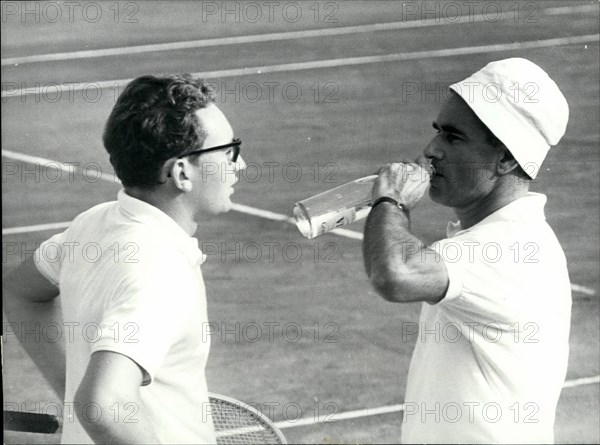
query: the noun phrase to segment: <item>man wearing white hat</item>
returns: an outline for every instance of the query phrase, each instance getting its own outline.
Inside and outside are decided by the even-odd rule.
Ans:
[[[535,178],[548,151],[564,134],[568,119],[568,104],[557,86],[541,68],[526,59],[514,58],[493,62],[466,79],[450,86],[451,91],[433,124],[437,134],[423,152],[431,166],[431,177],[414,164],[390,164],[382,169],[373,189],[373,207],[366,224],[363,248],[366,270],[375,289],[387,300],[394,302],[423,302],[418,331],[408,329],[416,343],[408,375],[402,430],[402,442],[437,443],[548,443],[554,440],[553,427],[557,402],[566,375],[571,302],[570,284],[564,252],[544,217],[545,195],[529,192],[531,179]],[[453,208],[460,221],[448,224],[447,237],[428,247],[410,232],[409,212],[430,185],[431,200]]]

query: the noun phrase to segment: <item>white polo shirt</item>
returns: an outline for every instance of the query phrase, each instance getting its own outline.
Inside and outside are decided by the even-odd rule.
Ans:
[[[37,265],[40,272],[60,288],[67,361],[65,404],[62,443],[93,443],[79,422],[73,408],[74,395],[83,377],[92,353],[99,350],[112,351],[128,356],[145,371],[144,383],[139,392],[161,443],[216,443],[209,406],[205,369],[210,346],[205,289],[200,267],[205,258],[198,246],[197,239],[189,236],[175,221],[155,207],[128,195],[122,189],[118,195],[118,201],[101,204],[77,216],[68,229],[44,242],[36,252]],[[102,415],[123,423],[132,422],[140,415],[133,404],[111,407],[110,412],[101,412],[93,405],[83,411],[92,420]]]
[[[449,274],[449,288],[444,298],[435,305],[423,304],[414,351],[409,371],[402,428],[402,443],[552,443],[556,407],[567,370],[571,301],[570,283],[564,253],[552,230],[546,222],[543,210],[546,200],[544,195],[530,193],[500,209],[469,229],[463,230],[456,224],[449,224],[448,237],[431,246],[442,255]]]

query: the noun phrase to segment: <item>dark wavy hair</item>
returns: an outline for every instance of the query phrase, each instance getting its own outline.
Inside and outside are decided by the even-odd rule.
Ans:
[[[166,160],[202,146],[206,135],[195,114],[197,110],[205,107],[214,101],[212,89],[202,80],[193,78],[190,74],[176,74],[162,77],[148,75],[137,78],[130,82],[119,97],[107,121],[103,136],[103,143],[110,156],[110,161],[118,177],[126,188],[133,186],[149,189],[154,188],[159,182],[160,170]]]

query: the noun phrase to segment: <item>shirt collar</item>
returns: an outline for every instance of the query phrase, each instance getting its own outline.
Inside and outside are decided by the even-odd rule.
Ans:
[[[497,210],[473,226],[468,229],[463,230],[460,221],[454,222],[449,222],[447,228],[447,237],[453,237],[459,234],[482,226],[486,224],[497,222],[512,222],[521,221],[523,222],[535,220],[545,220],[544,207],[548,198],[542,194],[532,192],[528,192],[524,197],[516,199],[503,207]]]
[[[206,257],[198,247],[198,240],[194,237],[189,236],[172,218],[155,206],[133,197],[127,194],[123,188],[118,193],[118,203],[121,209],[130,219],[156,228],[156,232],[174,242],[176,246],[193,266],[197,266],[206,261]]]

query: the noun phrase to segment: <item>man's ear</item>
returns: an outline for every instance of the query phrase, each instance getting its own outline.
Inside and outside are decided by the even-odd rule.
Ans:
[[[507,174],[515,170],[519,165],[512,154],[506,149],[502,149],[499,154],[497,164],[497,173],[502,176]]]
[[[185,158],[180,158],[171,163],[165,163],[161,171],[161,179],[168,180],[178,189],[184,192],[190,192],[193,187],[192,181],[189,178],[188,172],[191,167],[189,161]]]

